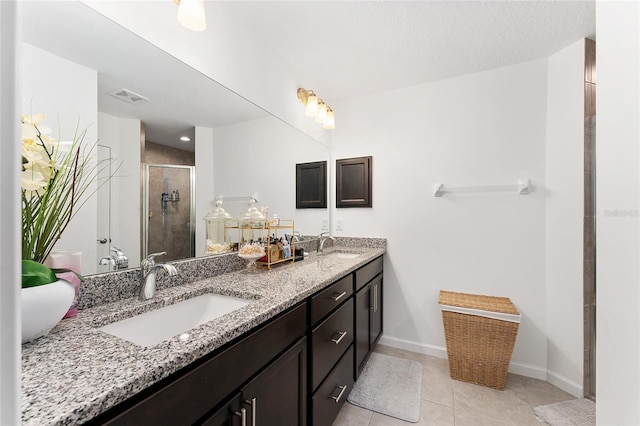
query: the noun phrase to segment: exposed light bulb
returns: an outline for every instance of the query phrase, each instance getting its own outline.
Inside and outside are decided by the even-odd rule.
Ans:
[[[327,110],[326,117],[323,124],[323,128],[326,129],[335,129],[335,119],[333,110],[329,107],[327,107]]]
[[[318,101],[317,96],[312,91],[311,93],[307,98],[307,102],[305,115],[311,117],[315,117],[318,111]]]
[[[180,0],[177,18],[178,22],[188,29],[195,31],[202,31],[206,29],[206,24],[204,6],[204,0]]]
[[[324,123],[325,120],[327,115],[327,105],[320,99],[318,103],[318,111],[315,120],[316,123]]]

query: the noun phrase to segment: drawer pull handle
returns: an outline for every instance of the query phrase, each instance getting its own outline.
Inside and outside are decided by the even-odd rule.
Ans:
[[[250,405],[251,407],[251,426],[256,426],[256,422],[257,398],[253,398],[250,400],[245,400],[245,404]]]
[[[335,295],[331,297],[334,301],[338,301],[340,299],[347,294],[346,293],[346,292],[346,291],[339,294]]]
[[[328,339],[331,341],[335,343],[335,344],[339,344],[342,339],[347,335],[347,332],[345,331],[340,331],[342,332],[338,332],[335,334],[340,334],[340,337],[336,339],[334,338]]]
[[[344,393],[347,387],[347,385],[343,385],[343,386],[338,385],[337,388],[341,390],[337,396],[330,396],[330,398],[335,400],[335,403],[338,403],[340,399]]]
[[[237,416],[241,417],[241,426],[246,426],[246,410],[247,409],[243,408],[238,412],[233,413]]]

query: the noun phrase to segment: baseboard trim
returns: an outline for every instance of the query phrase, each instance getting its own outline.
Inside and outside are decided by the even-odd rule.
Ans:
[[[511,373],[546,381],[576,397],[580,398],[583,397],[583,387],[561,375],[538,366],[515,362],[510,362],[509,371]],[[393,337],[382,335],[379,341],[380,344],[392,347],[445,359],[447,358],[446,347],[425,344]]]
[[[578,398],[584,397],[584,389],[582,385],[578,384],[559,374],[552,371],[547,370],[547,376],[546,380],[553,385]]]
[[[430,345],[415,342],[382,335],[379,341],[380,344],[396,348],[432,356],[445,359],[447,358],[446,348]]]

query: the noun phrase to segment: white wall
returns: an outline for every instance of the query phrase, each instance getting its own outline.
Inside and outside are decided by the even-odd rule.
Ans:
[[[141,181],[140,170],[141,154],[140,139],[141,125],[140,120],[122,118],[103,113],[98,113],[98,128],[100,145],[110,146],[114,169],[120,167],[114,173],[111,183],[111,245],[117,247],[123,251],[128,258],[131,266],[139,266],[141,250],[140,246],[141,236],[140,230],[141,222]]]
[[[547,323],[547,366],[549,382],[560,386],[577,396],[582,396],[584,355],[583,330],[583,243],[584,193],[584,78],[585,41],[581,40],[551,56],[548,60],[546,172],[546,232],[545,257],[546,261]]]
[[[640,77],[640,6],[638,2],[598,2],[596,6],[597,44],[597,126],[596,142],[597,208],[596,214],[597,234],[597,368],[596,386],[597,406],[596,413],[598,425],[636,425],[640,424],[640,286],[640,241],[638,215],[640,196],[639,159]]]
[[[308,138],[297,130],[272,117],[265,118],[214,129],[214,195],[222,194],[226,197],[248,196],[258,191],[259,206],[268,206],[270,216],[276,213],[283,219],[295,219],[295,229],[306,235],[316,235],[320,233],[321,217],[327,217],[328,210],[308,209],[296,209],[295,201],[296,197],[295,164],[300,163],[329,160],[329,150],[323,145]],[[247,209],[247,202],[237,203],[224,202],[224,207],[227,212],[236,217]],[[255,146],[266,147],[256,154]],[[262,176],[257,181],[255,176]]]
[[[388,237],[388,253],[385,259],[385,328],[382,343],[444,357],[445,345],[441,315],[437,302],[440,289],[510,297],[523,316],[512,360],[512,371],[546,379],[547,339],[545,268],[545,167],[547,60],[537,61],[387,92],[336,104],[341,113],[340,127],[334,131],[332,159],[373,155],[373,209],[334,209],[331,220],[344,219],[344,232],[334,230],[334,235]],[[518,178],[529,178],[535,189],[527,196],[505,193],[448,194],[440,198],[433,197],[433,184],[438,181],[450,186],[516,184]]]
[[[206,230],[204,218],[215,206],[214,201],[216,195],[214,189],[214,143],[213,128],[196,127],[195,132],[195,160],[196,182],[195,189],[196,193],[195,206],[196,204],[195,221],[195,232],[196,240],[195,252],[196,256],[201,256],[205,255]]]
[[[52,137],[62,141],[72,141],[77,130],[87,129],[83,144],[90,146],[97,142],[97,72],[64,59],[23,42],[22,95],[22,114],[46,113],[47,117],[45,124],[52,129]],[[97,214],[97,205],[96,196],[89,198],[77,212],[54,249],[59,250],[82,251],[82,269],[94,271],[97,254],[96,245],[97,233],[95,227],[95,218]],[[85,194],[95,193],[97,186],[94,182]]]

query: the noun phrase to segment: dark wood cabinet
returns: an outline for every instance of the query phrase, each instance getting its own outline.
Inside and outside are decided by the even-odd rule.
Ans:
[[[353,274],[349,274],[315,295],[311,299],[310,310],[311,324],[314,325],[328,314],[348,300],[353,293]]]
[[[301,426],[305,425],[307,404],[306,397],[306,339],[304,338],[278,358],[242,389],[239,394],[234,397],[211,416],[206,416],[205,420],[195,424],[206,426],[275,425],[280,424],[293,426],[297,425]]]
[[[327,192],[326,188],[327,176],[327,161],[296,164],[296,209],[311,208],[327,208]]]
[[[306,334],[307,303],[303,302],[262,326],[240,338],[229,346],[199,360],[108,411],[93,420],[90,424],[129,425],[152,424],[175,425],[194,424],[213,409],[239,390],[241,386],[254,376],[287,348]]]
[[[306,340],[302,339],[246,386],[242,391],[242,399],[247,411],[248,420],[246,425],[279,425],[302,426],[306,424]]]
[[[221,408],[201,422],[195,423],[204,426],[273,425],[280,424],[304,426],[306,417],[306,339],[304,338],[282,355],[243,388],[239,394],[234,397]]]
[[[357,380],[366,362],[366,361],[378,342],[382,334],[383,324],[383,287],[382,258],[380,257],[356,271],[356,285],[363,284],[356,293],[355,298],[355,324],[354,357],[355,361],[354,376]],[[370,280],[364,284],[361,283],[366,279]]]
[[[336,160],[336,208],[353,207],[372,207],[372,156],[362,157]]]
[[[324,321],[315,327],[312,331],[312,346],[313,350],[312,357],[311,380],[312,385],[311,389],[315,390],[345,352],[351,346],[354,337],[353,328],[353,302],[350,297],[337,311]]]
[[[383,262],[380,256],[281,314],[226,345],[88,422],[91,425],[136,425],[151,424],[174,425],[231,426],[253,425],[330,426],[344,403],[359,373],[382,333],[382,270]]]
[[[383,311],[382,307],[383,299],[382,295],[383,289],[383,279],[382,274],[374,279],[369,285],[370,291],[370,299],[373,298],[371,302],[370,331],[370,350],[372,350],[378,342],[382,334],[382,317]]]
[[[364,361],[369,353],[370,343],[370,303],[370,291],[368,287],[360,290],[355,297],[355,338],[354,343],[355,359],[354,378],[358,377],[364,365]]]
[[[312,411],[312,422],[313,426],[330,426],[333,422],[338,414],[354,384],[353,371],[353,348],[352,345],[339,361],[326,379],[320,387],[314,394],[311,401]]]

